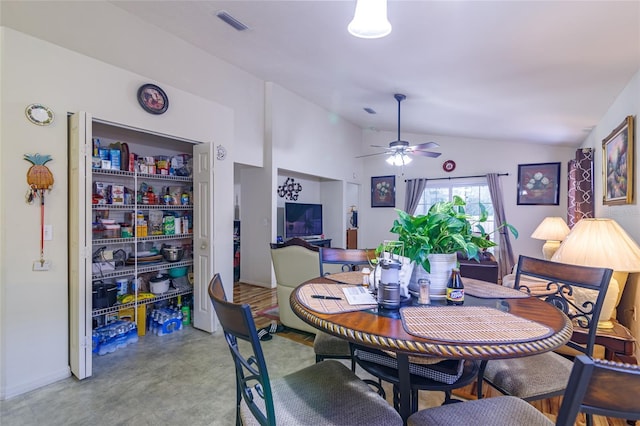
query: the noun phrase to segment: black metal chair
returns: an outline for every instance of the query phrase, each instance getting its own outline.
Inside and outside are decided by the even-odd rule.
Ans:
[[[637,402],[637,396],[640,389],[640,366],[633,364],[626,364],[603,360],[592,359],[585,355],[580,355],[575,358],[571,374],[555,425],[560,426],[573,426],[580,411],[588,416],[595,415],[632,420],[640,420],[640,406]],[[457,424],[467,424],[501,426],[523,425],[534,426],[554,426],[553,422],[527,402],[512,396],[500,396],[422,410],[409,417],[408,426],[432,425],[437,426],[451,425],[453,420]]]
[[[470,360],[436,360],[432,363],[425,363],[421,361],[431,361],[426,357],[409,357],[409,366],[411,389],[411,412],[418,411],[418,391],[440,391],[445,393],[444,405],[460,401],[452,398],[452,390],[466,386],[476,380],[479,368],[479,362]],[[382,396],[386,397],[381,381],[393,384],[393,401],[395,409],[399,409],[399,372],[397,366],[397,361],[395,357],[383,351],[357,344],[351,344],[353,358],[358,366],[378,379],[378,383],[364,380],[368,383],[376,387]]]
[[[343,272],[356,271],[365,266],[370,265],[371,260],[375,259],[375,249],[352,249],[330,248],[320,247],[319,254],[319,259],[320,275],[323,276],[332,272]],[[329,268],[325,271],[325,265],[337,265],[340,267]]]
[[[321,247],[319,250],[319,261],[320,275],[323,276],[330,273],[325,270],[325,265],[337,265],[334,272],[346,272],[353,271],[365,266],[370,265],[370,261],[375,258],[375,249],[353,249],[327,248]],[[316,355],[316,363],[327,359],[352,359],[348,341],[324,332],[317,332],[314,342],[314,351]],[[352,370],[355,371],[355,362],[352,360]]]
[[[401,417],[389,404],[340,362],[331,360],[317,363],[275,380],[270,380],[260,342],[249,304],[235,304],[227,301],[220,275],[214,274],[208,289],[211,300],[221,325],[235,365],[237,405],[236,410],[236,424],[246,426],[255,424],[272,426],[313,424],[322,425],[403,425]],[[239,344],[239,339],[249,344]]]
[[[521,280],[526,276],[546,281],[547,294],[541,297],[563,311],[574,322],[574,327],[584,330],[586,334],[585,345],[570,341],[566,345],[582,354],[593,356],[598,320],[612,273],[612,269],[571,265],[523,256],[519,257],[514,288],[527,291]],[[484,380],[505,395],[515,396],[528,401],[546,398],[564,393],[573,365],[573,361],[553,351],[528,357],[486,361],[482,361],[477,384],[478,398],[482,397],[482,384]]]

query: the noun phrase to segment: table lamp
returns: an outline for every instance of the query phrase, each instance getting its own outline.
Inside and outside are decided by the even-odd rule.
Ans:
[[[549,260],[559,248],[561,243],[565,238],[569,234],[570,230],[565,221],[560,217],[546,217],[538,226],[531,235],[531,238],[538,239],[546,241],[542,248],[543,255],[545,260]]]
[[[581,219],[569,233],[551,259],[558,262],[587,266],[612,268],[614,272],[607,292],[598,323],[598,328],[611,329],[614,325],[610,320],[620,300],[629,272],[640,272],[640,248],[637,244],[624,230],[619,224],[612,219],[603,218],[593,219]]]

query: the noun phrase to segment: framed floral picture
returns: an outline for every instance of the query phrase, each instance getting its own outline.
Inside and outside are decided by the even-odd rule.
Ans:
[[[395,174],[390,176],[380,176],[371,178],[371,207],[395,207]]]
[[[553,163],[546,163],[524,164],[518,165],[518,184],[517,205],[559,205],[559,186],[561,162],[555,162]]]
[[[634,153],[634,141],[633,116],[627,116],[624,121],[603,140],[603,205],[631,204],[633,201],[633,193],[634,171],[633,165]]]

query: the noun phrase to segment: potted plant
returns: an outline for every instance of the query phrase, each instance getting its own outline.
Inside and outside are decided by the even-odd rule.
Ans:
[[[480,203],[480,215],[477,220],[465,212],[466,203],[460,196],[454,196],[453,201],[436,203],[431,207],[426,215],[413,216],[401,210],[396,210],[399,216],[394,222],[390,232],[398,234],[398,241],[403,243],[404,255],[416,263],[409,289],[414,291],[418,279],[425,274],[431,280],[432,292],[436,297],[444,295],[444,290],[452,268],[457,267],[457,252],[463,253],[470,259],[479,260],[479,255],[483,250],[498,245],[490,240],[482,225],[487,219],[487,212],[485,207]],[[516,239],[519,233],[512,225],[504,224],[493,231],[498,231],[502,227],[507,227]]]

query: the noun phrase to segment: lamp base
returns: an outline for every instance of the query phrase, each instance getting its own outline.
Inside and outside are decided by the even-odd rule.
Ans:
[[[560,241],[552,240],[547,240],[543,246],[542,248],[543,256],[545,260],[550,260],[553,255],[559,248],[561,243]]]
[[[602,329],[612,329],[614,326],[611,320],[619,300],[620,288],[617,280],[612,275],[605,297],[598,322],[597,328]]]

